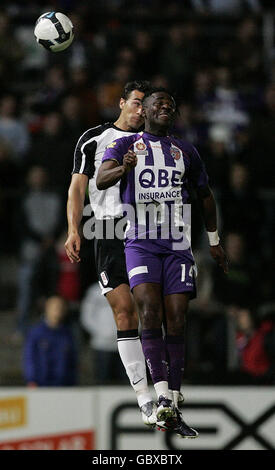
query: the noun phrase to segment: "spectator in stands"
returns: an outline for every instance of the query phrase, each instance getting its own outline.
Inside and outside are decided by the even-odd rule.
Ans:
[[[237,29],[236,37],[231,46],[231,70],[233,70],[234,81],[242,91],[251,92],[261,86],[264,79],[264,68],[261,42],[257,24],[255,19],[248,17],[241,21]]]
[[[5,140],[9,144],[13,151],[13,158],[22,164],[23,159],[27,152],[29,148],[30,143],[30,139],[28,130],[25,124],[21,119],[16,116],[17,109],[17,103],[15,97],[9,94],[4,96],[3,96],[0,102],[0,137]]]
[[[118,111],[117,108],[117,102],[119,102],[121,95],[123,91],[124,84],[131,79],[132,73],[132,69],[130,65],[122,62],[117,63],[112,72],[112,76],[105,81],[99,84],[98,89],[98,100],[99,108],[101,119],[108,121],[113,121],[117,116]]]
[[[233,131],[236,126],[241,125],[248,125],[249,121],[249,116],[244,107],[239,90],[233,85],[232,72],[228,67],[220,66],[215,68],[215,78],[216,84],[214,92],[214,98],[207,112],[207,120],[212,124],[221,124],[227,127],[229,131]]]
[[[198,61],[199,48],[198,43],[198,29],[196,24],[188,24],[184,26],[181,24],[171,26],[168,32],[168,37],[164,44],[159,56],[159,67],[160,72],[167,76],[168,80],[172,87],[175,87],[183,96],[187,97],[190,91],[192,84],[192,80]]]
[[[69,140],[75,139],[75,143],[81,134],[90,126],[90,123],[86,122],[79,98],[72,94],[68,94],[62,102],[62,113],[64,121],[64,134],[71,139]]]
[[[210,67],[206,67],[204,68],[199,68],[196,72],[194,76],[193,89],[193,94],[192,101],[196,108],[198,112],[202,113],[204,119],[206,119],[207,114],[212,105],[215,98],[215,94],[214,83],[215,85],[214,77],[214,73]]]
[[[202,120],[198,119],[198,115],[194,106],[192,106],[192,103],[186,101],[181,103],[178,109],[178,116],[174,124],[175,132],[179,137],[190,142],[197,147],[198,146],[203,146],[206,140],[207,136],[207,125]]]
[[[45,306],[45,315],[44,319],[31,329],[26,340],[24,355],[24,376],[28,386],[71,386],[76,385],[77,359],[73,338],[69,329],[64,325],[64,321],[66,312],[66,304],[62,297],[53,296],[47,299]]]
[[[217,300],[228,307],[234,305],[240,307],[250,305],[255,305],[258,300],[258,293],[254,286],[257,285],[258,264],[254,265],[255,261],[254,257],[248,256],[247,251],[247,246],[243,237],[242,234],[230,232],[225,236],[225,248],[229,263],[229,271],[227,276],[219,276],[217,271],[214,267],[214,294]]]
[[[137,67],[136,62],[137,64],[137,60],[135,50],[127,45],[125,45],[120,48],[119,48],[117,52],[117,56],[116,60],[119,62],[129,65],[136,68]],[[135,40],[135,45],[137,45],[136,42]]]
[[[158,51],[154,42],[152,36],[151,32],[144,30],[138,30],[134,36],[134,44],[136,61],[135,65],[137,73],[135,75],[137,79],[145,80],[152,76],[155,72],[157,64]]]
[[[268,318],[261,321],[256,321],[253,317],[252,313],[248,308],[237,309],[235,314],[236,334],[236,345],[238,353],[239,363],[239,369],[238,382],[243,381],[248,383],[267,384],[275,383],[275,365],[274,361],[275,355],[275,325],[274,321]]]
[[[22,198],[18,223],[18,235],[20,232],[20,239],[21,243],[20,252],[20,262],[18,272],[17,318],[19,331],[24,334],[28,326],[28,321],[31,313],[31,309],[34,298],[37,298],[39,280],[36,276],[39,263],[44,252],[52,247],[55,239],[60,230],[61,210],[61,200],[57,193],[47,190],[48,174],[44,168],[35,166],[30,169],[27,179],[28,191]],[[54,270],[53,276],[56,276],[56,271]]]
[[[16,40],[20,43],[20,47],[23,51],[23,58],[20,62],[18,68],[19,75],[17,74],[18,81],[21,83],[25,81],[33,84],[37,81],[43,79],[44,72],[47,65],[49,55],[47,53],[46,49],[41,47],[37,47],[37,43],[33,40],[34,38],[34,24],[30,22],[26,22],[22,21],[15,29],[15,34]]]
[[[85,23],[85,16],[77,14],[76,12],[72,11],[69,16],[71,20],[74,27],[74,40],[70,47],[65,52],[62,57],[58,57],[54,54],[51,55],[50,58],[51,63],[60,64],[62,62],[65,68],[69,67],[71,70],[75,68],[82,67],[86,67],[90,63],[90,67],[94,68],[92,63],[98,59],[94,56],[89,57],[88,53],[91,40],[90,42],[91,36],[86,34]]]
[[[62,297],[69,303],[78,304],[80,297],[81,292],[80,277],[80,268],[79,264],[71,263],[66,253],[64,246],[65,242],[67,238],[67,231],[61,233],[61,235],[55,245],[56,254],[58,261],[58,276],[57,280],[56,289],[57,293]]]
[[[1,228],[0,233],[0,253],[5,254],[3,253],[11,252],[15,253],[15,237],[14,228],[16,208],[16,201],[19,194],[21,172],[19,167],[12,157],[12,150],[6,142],[0,139],[0,224]]]
[[[257,13],[261,11],[261,5],[260,0],[209,0],[206,2],[203,0],[190,0],[195,8],[202,13],[210,13],[218,16],[223,15],[232,15],[239,16],[248,9],[253,12]]]
[[[93,127],[97,125],[100,120],[99,108],[97,95],[92,85],[91,86],[92,80],[89,74],[89,70],[87,68],[79,67],[74,67],[71,72],[70,79],[70,93],[77,97],[79,101],[81,109],[83,113],[83,117],[85,121],[89,127]]]
[[[231,132],[229,128],[222,124],[216,124],[209,127],[208,134],[208,139],[204,151],[204,158],[211,184],[217,192],[217,197],[227,186],[227,182],[230,165],[230,157],[228,151],[228,147],[231,137]]]
[[[46,70],[45,78],[44,83],[40,84],[39,90],[33,95],[32,99],[33,111],[40,113],[46,113],[51,111],[55,109],[60,103],[63,98],[66,94],[68,86],[65,73],[65,69],[61,66],[57,64],[57,65],[52,66]]]
[[[237,126],[234,130],[233,135],[231,141],[229,145],[229,150],[232,157],[232,162],[237,162],[246,166],[250,166],[251,159],[251,155],[253,151],[251,144],[251,137],[250,130],[248,126]],[[250,184],[252,184],[252,176],[250,173]],[[250,172],[251,174],[251,169]]]
[[[213,292],[213,277],[211,274],[212,264],[207,254],[197,250],[194,254],[198,271],[196,282],[197,286],[197,297],[190,303],[190,315],[188,321],[188,330],[186,350],[188,355],[187,365],[187,374],[191,376],[193,382],[198,376],[200,381],[208,383],[221,383],[224,377],[227,366],[227,330],[226,319],[224,312],[223,304],[215,299]]]
[[[262,108],[255,114],[250,126],[251,142],[251,146],[250,165],[254,181],[258,188],[265,188],[274,189],[273,164],[273,160],[271,157],[273,154],[275,146],[275,134],[274,130],[275,122],[275,83],[269,83],[264,90],[264,99]]]
[[[37,165],[44,167],[48,174],[48,184],[51,189],[58,192],[65,200],[67,194],[67,190],[71,176],[72,166],[72,150],[75,144],[75,135],[64,135],[64,127],[63,116],[58,112],[54,112],[47,113],[44,119],[42,130],[36,135],[29,153],[28,162],[28,166]]]
[[[169,89],[170,87],[167,77],[163,74],[157,74],[152,76],[151,83],[153,87],[160,87],[164,88]]]
[[[19,42],[15,37],[14,33],[14,29],[11,25],[9,15],[5,11],[1,10],[0,15],[0,83],[0,90],[8,90],[13,83],[17,81],[17,77],[16,73],[23,57],[24,57],[24,53],[22,48]]]
[[[229,183],[228,187],[224,186],[221,195],[220,201],[221,207],[221,211],[223,215],[223,228],[226,232],[233,231],[240,231],[248,244],[249,249],[253,250],[260,245],[260,236],[262,229],[261,225],[262,215],[262,210],[255,191],[255,186],[250,183],[250,174],[247,167],[239,163],[234,163],[230,166],[229,173]]]
[[[125,372],[118,354],[117,347],[117,337],[115,325],[111,310],[105,298],[100,293],[99,285],[96,283],[90,286],[87,291],[81,305],[80,321],[84,329],[88,332],[91,337],[90,342],[92,350],[92,361],[94,372],[94,378],[96,383],[103,384],[115,382],[125,382]]]

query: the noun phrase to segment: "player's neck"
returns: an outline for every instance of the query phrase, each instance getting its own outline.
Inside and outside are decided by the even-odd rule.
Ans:
[[[146,125],[145,123],[145,127],[144,132],[157,136],[159,136],[164,137],[168,135],[169,128],[168,130],[165,126],[165,128],[163,128],[151,126],[148,124]]]
[[[115,126],[120,129],[124,131],[135,132],[137,131],[132,128],[128,124],[122,116],[120,116],[114,123]]]

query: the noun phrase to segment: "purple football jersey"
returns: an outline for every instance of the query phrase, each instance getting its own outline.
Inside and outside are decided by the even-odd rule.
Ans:
[[[178,249],[186,251],[187,258],[192,259],[190,234],[191,230],[191,214],[189,202],[189,182],[196,189],[208,185],[208,177],[203,163],[196,149],[190,144],[172,136],[159,137],[145,132],[140,133],[125,137],[116,140],[106,148],[102,161],[111,160],[116,160],[120,166],[123,162],[123,157],[129,150],[133,150],[137,156],[137,164],[121,182],[121,197],[129,222],[126,238],[126,246],[138,246],[146,244],[147,249],[156,253],[164,253],[170,250]],[[134,215],[129,209],[129,205],[134,209]],[[179,237],[174,235],[179,233],[174,229],[180,229]],[[178,248],[174,244],[175,240],[178,244]]]

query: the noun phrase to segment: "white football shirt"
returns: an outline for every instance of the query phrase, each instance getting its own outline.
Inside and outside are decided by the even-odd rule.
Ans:
[[[105,190],[98,190],[96,186],[96,181],[98,170],[102,162],[102,158],[104,154],[106,147],[116,139],[134,134],[134,132],[124,131],[118,128],[112,123],[106,123],[90,129],[89,129],[82,134],[77,143],[74,154],[74,166],[72,174],[84,174],[88,176],[89,180],[89,197],[92,209],[97,220],[110,219],[123,216],[123,212],[120,194],[120,182],[113,186]]]

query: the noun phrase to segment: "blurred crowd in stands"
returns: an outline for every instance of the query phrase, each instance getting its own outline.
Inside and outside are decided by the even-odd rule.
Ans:
[[[263,18],[273,2],[230,0],[205,2],[198,0],[164,2],[160,0],[133,1],[113,0],[92,2],[78,1],[52,1],[45,10],[44,2],[27,1],[23,3],[9,0],[1,2],[0,13],[0,281],[0,311],[10,309],[16,312],[15,333],[25,337],[29,326],[38,321],[44,310],[45,299],[60,298],[66,300],[67,322],[71,326],[80,325],[92,335],[93,356],[103,368],[94,377],[95,382],[107,382],[102,364],[114,371],[111,360],[97,357],[98,350],[116,354],[112,341],[116,334],[108,304],[100,321],[92,318],[100,301],[94,291],[96,279],[92,241],[83,239],[80,265],[70,264],[63,249],[66,236],[66,199],[73,163],[73,150],[80,135],[86,129],[117,118],[119,111],[118,104],[124,84],[134,79],[147,79],[157,86],[165,86],[177,92],[180,112],[173,132],[196,146],[205,162],[218,204],[219,214],[219,227],[230,264],[229,276],[224,276],[210,259],[206,238],[196,201],[192,215],[193,248],[199,269],[198,296],[191,304],[188,326],[186,380],[192,383],[240,383],[275,384],[275,297],[273,275],[275,260],[274,240],[275,232],[275,194],[273,164],[275,141],[275,44],[267,54],[263,39]],[[34,41],[33,30],[35,21],[44,11],[61,11],[68,14],[75,26],[75,40],[69,49],[61,53],[48,53]],[[4,280],[11,258],[16,260],[16,276],[11,296]],[[37,326],[26,344],[26,356],[30,362],[33,342],[47,327]],[[101,341],[98,321],[107,322],[109,336]],[[26,383],[36,383],[26,364]],[[90,320],[87,303],[92,287],[94,298],[90,303]],[[60,341],[64,341],[64,330],[60,326]],[[121,369],[113,380],[121,381]],[[64,321],[62,314],[58,325]]]

